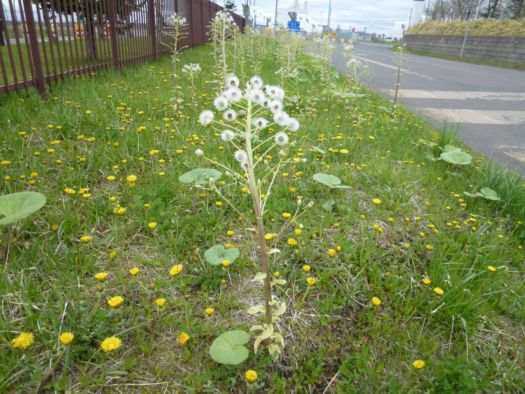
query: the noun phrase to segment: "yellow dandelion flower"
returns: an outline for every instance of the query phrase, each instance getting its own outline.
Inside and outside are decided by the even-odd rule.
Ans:
[[[292,247],[298,246],[297,245],[298,243],[296,239],[292,238],[289,238],[287,241],[288,245]]]
[[[214,314],[214,308],[210,307],[207,307],[204,311],[206,315],[210,316]]]
[[[427,244],[426,246],[425,244],[425,248],[427,251],[431,251],[433,250],[433,246],[429,244]]]
[[[170,270],[170,274],[171,276],[175,276],[179,274],[183,269],[183,265],[182,264],[178,264],[173,266],[172,267]]]
[[[166,299],[161,297],[162,298],[157,298],[155,301],[156,306],[160,308],[164,307],[165,303],[166,303]]]
[[[487,265],[487,270],[490,272],[496,272],[497,270],[497,268],[491,265],[489,265],[488,267]]]
[[[317,283],[317,279],[314,277],[309,277],[305,279],[307,280],[306,281],[309,286],[312,286],[316,284]]]
[[[373,198],[375,199],[372,199],[373,204],[377,206],[381,204],[382,202],[382,200],[378,198]]]
[[[118,206],[113,209],[113,213],[116,215],[121,216],[125,215],[125,214],[127,210],[125,207],[120,207]]]
[[[114,251],[110,251],[108,254],[109,258],[113,260],[114,259],[117,257],[117,252],[113,250]]]
[[[124,303],[124,298],[120,296],[114,296],[109,299],[107,303],[108,303],[109,306],[113,308],[117,308],[122,305],[123,301]]]
[[[152,230],[155,230],[157,227],[157,223],[155,222],[152,222],[148,223],[148,228]]]
[[[295,235],[298,236],[302,235],[302,229],[298,228],[294,230]]]
[[[103,351],[107,353],[110,352],[117,350],[121,346],[122,342],[119,338],[115,336],[105,338],[102,342],[100,347]]]
[[[141,270],[137,267],[134,267],[130,269],[129,272],[132,276],[136,276],[140,271]]]
[[[427,278],[424,278],[422,281],[423,284],[426,285],[430,285],[431,283],[431,279]]]
[[[108,273],[106,272],[100,272],[94,275],[95,279],[101,282],[105,281],[107,279],[108,275]]]
[[[416,360],[412,363],[413,367],[417,369],[421,369],[425,367],[425,361],[423,360],[417,359],[419,360]]]
[[[224,260],[223,260],[222,264],[224,268],[228,268],[231,264],[231,261],[226,259]]]
[[[311,266],[309,265],[303,265],[303,267],[302,268],[305,273],[307,273],[311,271]]]
[[[247,370],[245,373],[245,378],[248,383],[254,383],[258,378],[256,371],[252,370]]]
[[[110,175],[106,177],[107,181],[112,182],[114,182],[116,179],[116,177],[112,175]]]
[[[71,344],[74,339],[75,335],[71,332],[64,332],[60,335],[59,339],[62,345],[66,346],[70,344]]]
[[[438,287],[435,287],[437,288],[433,288],[435,289],[433,290],[436,295],[441,296],[444,294],[444,290],[442,288]]]
[[[372,305],[376,306],[380,306],[382,303],[380,299],[380,298],[373,296],[375,297],[372,297],[371,301]]]
[[[178,337],[178,341],[181,346],[184,346],[190,338],[190,336],[185,332],[181,332]]]
[[[26,350],[34,341],[34,337],[32,333],[29,333],[23,332],[11,341],[11,346],[16,349]]]
[[[328,249],[328,254],[330,257],[334,257],[336,254],[337,253],[335,249]]]
[[[274,278],[278,278],[280,277],[280,273],[279,271],[275,271],[273,274]]]
[[[220,201],[216,201],[215,204],[217,207],[220,207],[224,204]]]
[[[79,240],[83,243],[89,243],[92,239],[92,237],[88,235],[84,235],[79,238]]]
[[[380,225],[376,224],[374,224],[373,227],[377,232],[381,234],[384,231]]]
[[[291,213],[285,212],[283,212],[282,215],[283,218],[286,219],[290,218],[292,216]]]
[[[127,182],[130,183],[135,183],[137,181],[138,177],[135,175],[131,175],[127,176]]]
[[[232,237],[235,233],[234,231],[230,230],[229,229],[226,233],[227,236]]]

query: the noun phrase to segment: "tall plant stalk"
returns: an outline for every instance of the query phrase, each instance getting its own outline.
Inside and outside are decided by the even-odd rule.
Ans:
[[[271,279],[271,273],[269,265],[267,249],[266,245],[265,232],[262,207],[260,194],[255,176],[253,156],[251,127],[252,121],[252,104],[249,98],[246,106],[248,106],[245,133],[245,138],[246,150],[248,158],[246,169],[248,176],[249,188],[251,193],[254,211],[256,218],[256,227],[260,251],[261,265],[262,272],[265,274],[263,284],[265,304],[265,316],[266,324],[272,324],[272,311],[271,304],[272,298]]]

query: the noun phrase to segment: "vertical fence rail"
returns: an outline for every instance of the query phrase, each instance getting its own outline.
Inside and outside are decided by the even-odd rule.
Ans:
[[[187,37],[181,42],[181,47],[192,47],[209,42],[207,27],[217,11],[223,8],[208,0],[10,0],[0,0],[0,94],[33,88],[41,95],[46,95],[46,86],[68,77],[92,74],[100,68],[112,68],[118,70],[125,64],[133,64],[146,60],[155,59],[170,52],[170,47],[164,40],[163,32],[168,17],[175,12],[188,20]],[[234,14],[234,19],[241,29],[245,26],[243,17]]]

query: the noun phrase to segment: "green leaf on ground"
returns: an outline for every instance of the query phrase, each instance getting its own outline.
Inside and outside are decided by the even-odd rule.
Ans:
[[[184,174],[179,177],[179,181],[183,183],[194,183],[198,185],[204,185],[211,181],[215,181],[221,178],[222,174],[221,172],[215,169],[203,168],[198,168],[188,172]]]
[[[229,331],[222,334],[214,340],[209,350],[209,353],[213,360],[221,364],[234,365],[238,365],[247,359],[249,355],[249,350],[244,345],[248,343],[250,339],[250,335],[246,332],[241,330],[232,330],[234,331]]]
[[[42,208],[46,203],[46,198],[43,194],[36,192],[19,192],[0,196],[0,221],[0,225],[6,225],[14,223],[23,219]]]
[[[234,263],[232,262],[239,257],[240,253],[237,248],[225,248],[222,244],[218,244],[213,246],[207,250],[204,254],[206,261],[212,265],[219,265],[223,264],[223,261],[226,260],[230,261],[230,263]]]

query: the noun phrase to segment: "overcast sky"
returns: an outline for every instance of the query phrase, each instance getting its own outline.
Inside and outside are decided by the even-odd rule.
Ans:
[[[332,0],[332,13],[331,26],[335,29],[339,23],[345,30],[351,26],[362,30],[366,27],[368,32],[389,33],[392,29],[395,22],[408,22],[413,2],[413,0]],[[309,0],[308,3],[309,14],[316,22],[324,25],[327,21],[328,9],[329,0]],[[269,15],[273,16],[275,8],[275,0],[255,0],[255,4],[257,8],[262,10]],[[293,4],[293,0],[279,0],[279,8],[289,7]],[[238,7],[238,12],[242,13],[242,6],[247,0],[236,0]],[[223,0],[216,0],[216,2],[222,5]],[[300,5],[303,6],[304,0],[299,0]],[[251,4],[254,0],[249,0]]]

